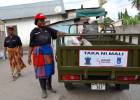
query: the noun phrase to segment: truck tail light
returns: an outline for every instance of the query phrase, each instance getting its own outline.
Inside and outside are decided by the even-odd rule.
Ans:
[[[118,76],[117,79],[119,81],[134,81],[138,80],[138,77],[136,76]]]
[[[80,75],[76,75],[66,74],[61,76],[61,80],[80,80]]]

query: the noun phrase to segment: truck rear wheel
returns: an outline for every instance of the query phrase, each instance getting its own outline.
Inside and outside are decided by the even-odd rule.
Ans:
[[[74,87],[72,83],[64,83],[64,87],[65,85],[66,90],[70,91],[74,89]]]

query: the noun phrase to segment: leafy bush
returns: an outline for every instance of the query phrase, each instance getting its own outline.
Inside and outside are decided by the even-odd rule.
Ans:
[[[120,19],[122,19],[123,25],[125,25],[125,26],[139,24],[140,22],[140,14],[139,14],[134,17],[128,15],[127,10],[126,8],[124,13],[120,12],[122,13],[118,13],[119,20]]]

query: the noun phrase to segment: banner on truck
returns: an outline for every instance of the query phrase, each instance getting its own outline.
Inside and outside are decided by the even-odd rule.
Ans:
[[[79,66],[82,67],[127,67],[127,66],[128,50],[79,50]]]

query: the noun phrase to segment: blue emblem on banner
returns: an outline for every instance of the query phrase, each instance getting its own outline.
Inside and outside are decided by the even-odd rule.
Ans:
[[[121,64],[121,57],[118,57],[117,60],[117,64]]]
[[[85,57],[85,63],[86,65],[90,65],[91,63],[91,57]]]

